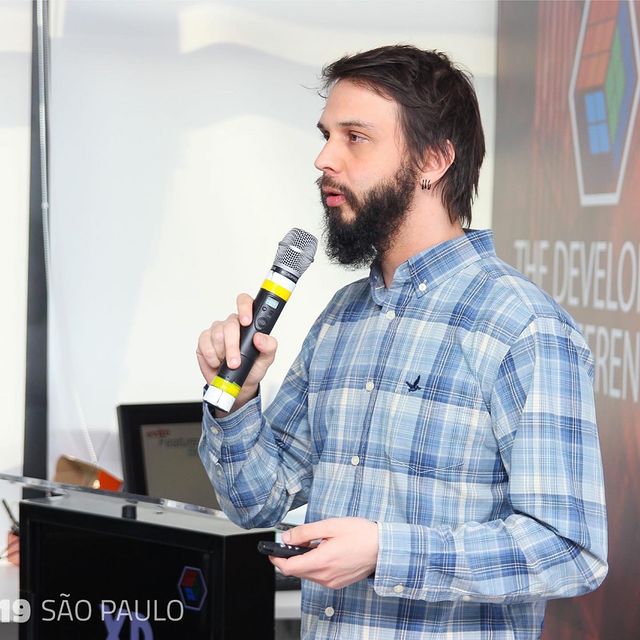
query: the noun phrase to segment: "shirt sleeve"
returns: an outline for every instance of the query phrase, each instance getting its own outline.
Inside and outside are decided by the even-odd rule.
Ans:
[[[312,479],[311,448],[311,431],[308,416],[308,367],[318,333],[319,319],[306,338],[301,351],[288,373],[274,401],[266,411],[262,413],[260,396],[247,403],[240,409],[216,420],[207,402],[203,402],[203,428],[199,446],[199,455],[217,495],[220,506],[230,519],[243,528],[272,527],[282,520],[288,511],[306,503]]]
[[[468,522],[459,527],[425,527],[415,524],[379,523],[379,556],[373,586],[379,595],[434,601],[520,602],[580,595],[597,588],[607,574],[607,528],[603,478],[592,386],[593,367],[591,354],[580,333],[557,318],[537,318],[526,328],[504,356],[496,375],[490,401],[491,421],[500,452],[500,460],[508,475],[508,514],[489,522]]]

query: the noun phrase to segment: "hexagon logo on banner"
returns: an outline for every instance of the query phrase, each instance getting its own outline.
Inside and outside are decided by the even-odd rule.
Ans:
[[[633,0],[620,0],[604,2],[589,2],[585,4],[571,80],[569,98],[575,158],[581,205],[586,206],[614,205],[619,202],[631,140],[633,133],[640,92],[639,72],[640,62],[637,27]]]

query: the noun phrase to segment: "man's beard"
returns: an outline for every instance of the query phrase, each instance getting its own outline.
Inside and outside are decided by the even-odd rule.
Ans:
[[[367,266],[376,258],[385,254],[391,245],[410,209],[415,187],[416,171],[408,166],[402,166],[392,178],[379,183],[364,193],[361,199],[345,186],[324,176],[318,179],[317,183],[321,190],[321,199],[325,212],[324,234],[326,242],[326,253],[331,260],[355,268]],[[343,220],[340,207],[329,207],[326,203],[326,196],[322,191],[323,187],[334,188],[340,192],[353,212],[353,218],[348,221]]]

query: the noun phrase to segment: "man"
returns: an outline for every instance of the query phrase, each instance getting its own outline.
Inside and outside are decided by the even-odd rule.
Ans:
[[[372,263],[370,276],[338,291],[310,331],[275,400],[262,414],[258,387],[274,357],[277,344],[272,336],[257,335],[254,342],[261,354],[229,415],[216,414],[206,406],[200,454],[226,514],[243,527],[274,526],[292,508],[307,503],[307,523],[282,535],[286,542],[299,545],[321,541],[310,553],[288,559],[271,558],[284,573],[303,577],[302,636],[317,639],[539,639],[546,599],[579,595],[597,587],[606,575],[606,521],[601,464],[592,392],[592,358],[572,319],[545,294],[495,256],[490,232],[465,231],[485,150],[476,96],[468,79],[443,54],[397,45],[346,57],[323,69],[328,96],[318,127],[327,141],[316,161],[326,218],[328,253],[339,262],[352,265]],[[237,366],[239,327],[251,322],[251,297],[240,295],[237,312],[200,334],[197,357],[205,380],[212,380],[223,358]]]

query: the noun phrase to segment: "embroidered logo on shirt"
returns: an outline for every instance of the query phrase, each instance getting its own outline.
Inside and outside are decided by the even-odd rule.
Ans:
[[[405,383],[408,387],[409,392],[413,392],[418,391],[422,389],[419,385],[421,375],[418,375],[418,376],[414,382],[412,383],[405,381]]]

